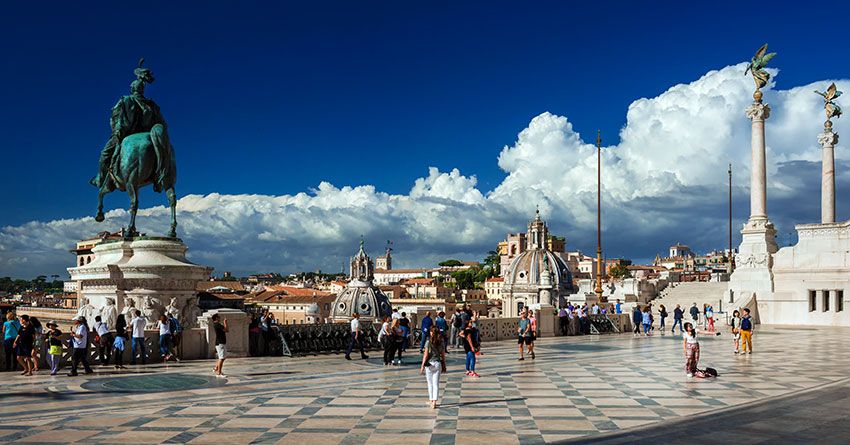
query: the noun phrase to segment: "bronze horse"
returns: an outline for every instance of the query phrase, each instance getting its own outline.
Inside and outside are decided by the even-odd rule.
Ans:
[[[138,208],[138,193],[140,188],[153,184],[156,191],[164,190],[170,207],[171,223],[169,237],[176,238],[176,195],[174,187],[176,180],[176,165],[173,151],[164,124],[155,124],[149,132],[130,134],[122,140],[109,170],[107,178],[99,190],[98,201],[98,210],[95,220],[99,222],[104,221],[103,206],[103,196],[117,189],[127,192],[130,198],[130,223],[127,231],[130,237],[138,234],[135,225],[135,221]]]

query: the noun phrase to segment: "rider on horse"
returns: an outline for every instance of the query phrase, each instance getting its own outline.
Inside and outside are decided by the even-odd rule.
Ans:
[[[176,168],[173,150],[167,132],[167,126],[157,104],[144,96],[145,85],[154,81],[153,73],[142,65],[145,59],[141,59],[138,66],[134,71],[136,78],[131,85],[131,95],[122,97],[113,108],[110,123],[112,130],[111,136],[101,153],[98,175],[89,182],[99,189],[97,214],[94,219],[99,222],[106,220],[103,211],[103,196],[117,189],[127,192],[130,198],[130,223],[127,229],[131,237],[136,233],[135,221],[138,207],[138,193],[140,188],[150,184],[158,192],[164,191],[168,200],[171,214],[171,229],[167,236],[176,238],[176,195],[174,187],[176,180]]]
[[[157,124],[166,125],[165,121],[157,104],[152,100],[144,96],[145,84],[154,82],[153,74],[149,68],[142,68],[143,58],[134,72],[136,79],[131,84],[131,95],[121,97],[112,110],[110,122],[112,133],[101,153],[98,174],[90,180],[91,184],[99,188],[124,189],[123,184],[116,184],[111,174],[119,157],[118,153],[124,138],[132,134],[148,132]],[[167,174],[169,160],[159,160],[157,170],[156,179],[153,183],[154,190],[159,192],[164,188],[163,183]]]

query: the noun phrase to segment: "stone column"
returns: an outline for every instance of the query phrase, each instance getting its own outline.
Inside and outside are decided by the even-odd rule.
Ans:
[[[765,138],[764,122],[769,117],[770,109],[768,105],[761,103],[761,94],[758,94],[754,103],[746,109],[746,115],[752,121],[751,144],[751,211],[750,220],[767,220],[766,201],[766,171]]]
[[[768,218],[766,206],[766,177],[765,132],[764,122],[769,117],[770,109],[768,105],[762,103],[762,93],[758,89],[753,96],[755,101],[746,109],[746,115],[752,122],[751,149],[751,214],[742,231],[742,240],[735,259],[736,268],[731,276],[726,301],[730,301],[739,307],[746,305],[754,305],[754,299],[768,299],[772,297],[773,289],[773,278],[772,271],[773,255],[778,249],[775,239],[776,230]]]
[[[822,223],[835,223],[835,190],[834,167],[834,146],[838,141],[838,134],[832,132],[832,123],[827,121],[824,131],[818,137],[818,142],[822,147],[823,152],[822,159]]]

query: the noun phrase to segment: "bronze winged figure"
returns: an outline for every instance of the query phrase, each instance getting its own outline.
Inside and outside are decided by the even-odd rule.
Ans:
[[[752,58],[746,69],[744,74],[751,73],[756,84],[757,89],[764,87],[767,83],[771,75],[766,71],[764,69],[769,61],[777,54],[775,53],[767,53],[768,44],[765,44],[760,47]]]
[[[842,95],[842,91],[838,91],[834,82],[824,91],[826,92],[814,91],[823,98],[825,103],[824,106],[826,111],[827,121],[833,117],[840,117],[842,110],[833,100]]]

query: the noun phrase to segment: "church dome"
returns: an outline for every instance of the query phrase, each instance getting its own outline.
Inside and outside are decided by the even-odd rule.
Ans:
[[[373,274],[374,266],[370,257],[365,252],[364,243],[361,239],[359,252],[351,258],[350,267],[350,281],[335,299],[331,312],[331,319],[335,322],[349,321],[356,312],[362,320],[367,321],[377,321],[391,313],[391,307],[389,299],[378,287],[373,284]]]
[[[362,321],[371,321],[380,320],[383,316],[390,315],[391,309],[389,298],[378,288],[369,283],[355,280],[348,284],[335,300],[331,313],[331,318],[335,321],[347,321],[351,319],[354,313],[358,313]]]
[[[565,261],[549,249],[549,238],[548,225],[540,218],[539,209],[534,219],[529,223],[526,241],[526,249],[512,260],[504,276],[507,290],[543,288],[563,290],[573,290],[572,275]]]

